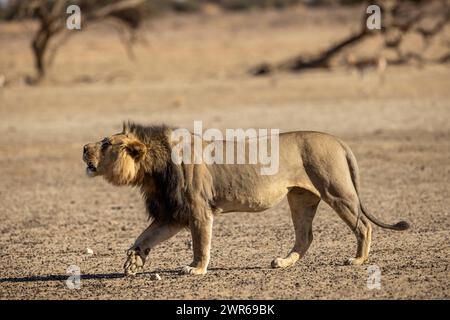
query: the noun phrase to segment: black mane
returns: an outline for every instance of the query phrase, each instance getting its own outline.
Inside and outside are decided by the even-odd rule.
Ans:
[[[149,148],[147,155],[144,160],[145,174],[141,187],[146,207],[149,217],[156,221],[174,223],[187,225],[190,212],[190,207],[188,199],[188,191],[185,185],[184,173],[181,165],[175,164],[171,158],[171,147],[169,139],[170,133],[173,128],[163,125],[153,125],[147,126],[130,122],[124,125],[124,132],[129,132],[133,134],[143,143]],[[153,187],[150,193],[147,187],[150,183]]]

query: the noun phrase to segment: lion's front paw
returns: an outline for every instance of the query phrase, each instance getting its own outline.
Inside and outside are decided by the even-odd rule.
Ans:
[[[142,271],[144,263],[145,263],[145,258],[140,255],[139,251],[132,249],[131,249],[127,251],[127,259],[124,265],[124,271],[127,276],[135,276],[137,272],[138,272]]]
[[[194,267],[190,266],[186,266],[182,268],[180,273],[183,274],[197,275],[201,275],[206,274],[207,271],[206,268]]]

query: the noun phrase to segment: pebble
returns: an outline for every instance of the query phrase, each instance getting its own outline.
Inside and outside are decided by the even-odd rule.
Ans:
[[[156,274],[151,274],[150,278],[151,280],[155,280],[158,281],[162,279],[159,274],[155,273]]]
[[[87,248],[86,251],[87,254],[89,255],[93,255],[94,253],[94,252],[91,248]]]

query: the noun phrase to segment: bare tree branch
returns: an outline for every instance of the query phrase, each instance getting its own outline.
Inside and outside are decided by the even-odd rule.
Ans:
[[[370,1],[370,3],[380,6],[383,10],[383,26],[380,33],[384,38],[384,47],[392,49],[396,51],[398,56],[396,59],[383,59],[379,56],[375,56],[370,58],[364,58],[358,61],[354,58],[345,60],[347,64],[358,68],[364,66],[378,66],[380,61],[384,61],[388,64],[405,64],[415,61],[421,64],[429,62],[440,63],[444,63],[449,61],[450,53],[432,61],[428,60],[420,53],[412,53],[414,52],[403,53],[400,47],[404,40],[404,36],[409,32],[416,32],[422,36],[427,48],[429,39],[439,34],[450,21],[450,8],[449,1],[442,0],[439,8],[432,10],[426,10],[434,4],[430,1],[420,1],[414,2],[410,1],[394,0],[389,2],[380,0]],[[296,72],[307,69],[320,68],[330,68],[330,60],[344,49],[359,43],[364,39],[377,33],[376,32],[368,30],[365,23],[366,16],[365,9],[362,17],[362,21],[358,32],[347,37],[316,54],[308,56],[300,55],[277,64],[262,63],[250,69],[250,73],[254,75],[264,75],[277,70],[284,70]],[[418,26],[426,17],[436,19],[436,12],[442,17],[433,27],[428,29]]]
[[[134,8],[144,3],[146,1],[144,0],[122,0],[124,1],[115,2],[100,8],[92,12],[88,13],[88,19],[92,19],[93,20],[98,19],[102,19],[106,17],[111,15],[116,12],[126,10],[124,9]]]
[[[65,31],[65,22],[66,16],[65,7],[69,5],[69,1],[65,0],[56,0],[52,1],[42,0],[32,0],[28,1],[19,1],[17,11],[19,15],[37,18],[39,25],[32,39],[32,47],[37,75],[36,82],[44,77],[46,73],[47,67],[51,65],[58,50],[61,46],[67,42],[69,35],[59,38],[55,36]],[[112,0],[108,2],[100,2],[92,0],[72,0],[70,4],[74,4],[79,5],[82,10],[83,24],[83,29],[90,23],[112,18],[119,21],[120,25],[115,27],[119,34],[119,38],[125,47],[130,58],[134,58],[131,46],[134,38],[132,30],[136,29],[140,24],[142,18],[138,9],[146,0]],[[50,42],[59,41],[51,47]],[[126,30],[131,31],[128,37]]]

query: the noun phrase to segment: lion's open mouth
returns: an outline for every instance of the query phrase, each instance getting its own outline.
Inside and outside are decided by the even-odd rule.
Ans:
[[[86,170],[87,175],[90,176],[95,176],[97,171],[97,169],[92,163],[88,163]]]

